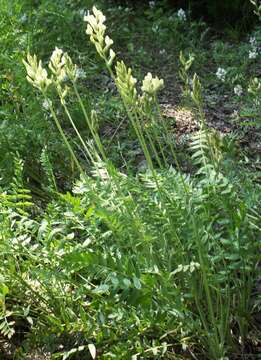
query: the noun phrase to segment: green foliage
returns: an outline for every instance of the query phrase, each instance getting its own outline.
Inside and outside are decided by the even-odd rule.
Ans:
[[[179,344],[192,353],[197,351],[193,344],[202,340],[206,351],[212,350],[210,358],[218,358],[226,352],[234,351],[240,337],[246,339],[249,313],[251,309],[250,297],[255,275],[258,218],[248,217],[261,199],[257,193],[243,193],[240,181],[230,183],[229,174],[216,173],[212,168],[210,177],[205,180],[204,173],[197,179],[182,178],[175,170],[168,170],[157,174],[162,193],[158,192],[154,177],[147,173],[139,178],[126,177],[118,173],[113,181],[105,176],[78,181],[72,194],[63,195],[59,201],[49,207],[36,222],[27,215],[20,217],[11,226],[2,228],[1,254],[1,264],[5,264],[5,281],[12,298],[19,298],[19,306],[7,301],[6,307],[9,312],[18,306],[21,318],[32,318],[30,334],[26,347],[44,346],[55,354],[64,354],[79,346],[88,346],[86,339],[93,342],[104,358],[128,354],[141,354],[149,359],[154,350],[162,358],[179,348]],[[214,335],[218,337],[222,345],[221,349],[215,349]],[[235,327],[235,321],[239,328],[235,333],[230,333],[231,326]],[[22,315],[22,308],[30,309],[27,315]],[[14,272],[14,264],[19,262],[19,270]],[[206,299],[206,292],[210,292],[210,304]],[[63,345],[65,350],[58,351],[58,345]],[[56,341],[52,346],[52,337],[55,333]],[[183,180],[186,184],[187,194],[183,186]],[[204,286],[204,280],[208,285],[208,291]],[[48,336],[45,328],[51,329]]]

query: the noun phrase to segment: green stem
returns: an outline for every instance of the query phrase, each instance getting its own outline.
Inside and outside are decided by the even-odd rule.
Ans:
[[[98,149],[99,150],[104,161],[107,161],[107,158],[104,151],[103,146],[100,140],[99,136],[93,128],[90,118],[86,110],[80,95],[76,85],[75,81],[73,81],[73,87],[78,101],[82,110],[85,119],[92,136],[95,142]]]
[[[66,137],[64,132],[61,126],[54,110],[51,102],[47,96],[45,95],[47,94],[43,94],[45,99],[47,102],[53,118],[56,125],[65,144],[68,150],[72,157],[72,158],[81,174],[84,174],[83,168],[81,166],[75,155],[73,150],[69,142]]]
[[[83,139],[76,126],[67,107],[64,103],[63,101],[62,104],[62,105],[68,118],[80,141],[87,155],[90,159],[93,164],[95,163],[95,162],[91,153],[86,145],[86,144]]]
[[[162,115],[162,114],[156,95],[154,95],[154,102],[162,124],[163,126],[167,142],[169,144],[171,151],[175,164],[178,170],[181,175],[181,180],[185,191],[188,196],[188,190],[185,183],[182,173],[180,165],[176,155],[176,152],[173,145],[172,140],[169,134],[169,132],[165,123],[165,121]]]

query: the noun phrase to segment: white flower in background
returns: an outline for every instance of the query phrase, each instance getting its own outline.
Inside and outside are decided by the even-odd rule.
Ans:
[[[217,70],[216,74],[217,78],[223,82],[225,81],[225,79],[227,72],[224,68],[219,67]]]
[[[157,33],[159,31],[159,27],[156,23],[154,26],[153,24],[152,31],[152,32]]]
[[[243,89],[241,85],[237,85],[234,87],[234,91],[235,95],[240,96],[238,97],[242,96],[243,92]]]
[[[87,11],[84,9],[80,9],[79,14],[81,18],[83,18],[88,15]]]
[[[253,49],[249,51],[249,59],[256,59],[258,55],[258,51],[256,47],[253,48]]]
[[[251,36],[249,42],[251,47],[249,51],[249,59],[256,59],[258,55],[258,46],[256,38],[253,36]]]
[[[256,44],[256,39],[254,36],[249,38],[251,39],[249,41],[252,46],[255,46]]]
[[[161,49],[159,52],[160,55],[162,55],[166,54],[166,50],[165,49]]]
[[[79,68],[77,68],[76,71],[76,78],[79,79],[85,79],[86,77],[86,73],[83,69]]]
[[[186,13],[185,12],[182,8],[178,10],[177,14],[178,18],[182,21],[186,21]]]
[[[150,8],[156,7],[155,6],[155,1],[149,1],[149,4]]]
[[[25,23],[27,20],[27,16],[28,15],[24,14],[20,17],[20,22],[23,23]]]
[[[143,81],[142,86],[141,88],[143,92],[150,94],[148,95],[153,95],[162,88],[163,88],[164,84],[164,80],[157,77],[153,78],[151,73],[149,72],[145,77]]]
[[[42,104],[43,109],[47,111],[50,109],[50,105],[51,101],[49,100],[49,101],[45,99]],[[50,101],[50,103],[48,102]]]
[[[232,118],[238,118],[239,116],[239,111],[238,110],[234,110],[232,114],[231,115]]]

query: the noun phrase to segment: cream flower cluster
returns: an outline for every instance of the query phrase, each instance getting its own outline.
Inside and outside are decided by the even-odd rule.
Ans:
[[[164,80],[157,77],[155,77],[153,78],[152,74],[149,72],[145,77],[142,83],[142,85],[141,90],[146,93],[150,95],[152,95],[156,94],[159,90],[163,88],[164,84]]]
[[[109,36],[105,35],[106,28],[105,23],[106,18],[100,10],[99,11],[94,5],[92,9],[92,14],[88,13],[89,14],[83,18],[87,23],[87,27],[86,32],[90,37],[91,42],[95,45],[97,51],[101,57],[105,60],[106,64],[110,67],[115,57],[115,53],[111,48],[113,41]],[[137,95],[137,91],[135,86],[137,81],[131,74],[131,69],[127,68],[123,62],[117,62],[115,70],[116,70],[116,84],[127,102],[134,102]],[[145,77],[142,84],[141,90],[146,94],[153,95],[161,89],[164,85],[164,80],[157,77],[153,78],[151,73],[148,73]],[[109,51],[109,56],[107,55]]]
[[[27,77],[28,82],[32,84],[33,86],[42,91],[46,91],[49,86],[50,86],[52,82],[48,77],[47,71],[42,67],[42,62],[41,60],[38,62],[36,55],[32,56],[29,53],[27,56],[27,61],[23,60],[23,64],[25,65],[27,73]]]
[[[86,32],[90,37],[90,41],[94,44],[98,53],[106,62],[109,67],[112,63],[116,55],[114,51],[110,48],[113,43],[113,41],[109,36],[105,35],[106,27],[104,23],[106,18],[100,10],[98,10],[94,5],[92,9],[93,14],[88,13],[83,19],[87,22],[87,27]],[[108,54],[109,51],[109,56]]]
[[[32,56],[28,53],[27,61],[23,60],[27,73],[27,80],[35,87],[44,93],[45,93],[50,85],[54,84],[57,90],[60,97],[62,103],[63,103],[68,92],[68,86],[63,84],[65,80],[69,79],[72,81],[76,81],[77,77],[77,66],[73,64],[72,60],[67,53],[65,53],[60,49],[56,47],[51,56],[48,66],[51,71],[52,75],[49,79],[48,74],[46,70],[42,66],[41,60],[38,62],[36,55]]]
[[[186,21],[186,15],[185,11],[181,8],[180,8],[177,13],[177,15],[179,19],[179,20],[184,21]]]
[[[67,77],[65,69],[65,59],[64,54],[62,50],[56,47],[51,56],[50,59],[49,65],[48,65],[52,73],[55,75],[58,82],[62,82],[62,81],[66,80]]]
[[[70,80],[75,81],[77,78],[78,69],[76,65],[74,64],[73,63],[70,57],[67,53],[60,49],[56,47],[52,54],[50,58],[49,67],[55,78],[56,83],[61,83],[69,78]]]

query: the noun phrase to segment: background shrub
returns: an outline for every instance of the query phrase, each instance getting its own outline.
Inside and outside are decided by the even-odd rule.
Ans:
[[[206,21],[220,28],[225,26],[238,28],[246,30],[252,25],[255,19],[253,15],[253,8],[249,0],[228,0],[224,1],[216,0],[163,0],[154,1],[156,5],[175,7],[173,8],[177,9],[182,8],[187,10],[191,10],[192,18],[199,19],[203,18]],[[137,0],[113,0],[114,3],[129,5],[143,6],[149,4],[149,2],[141,2]]]

